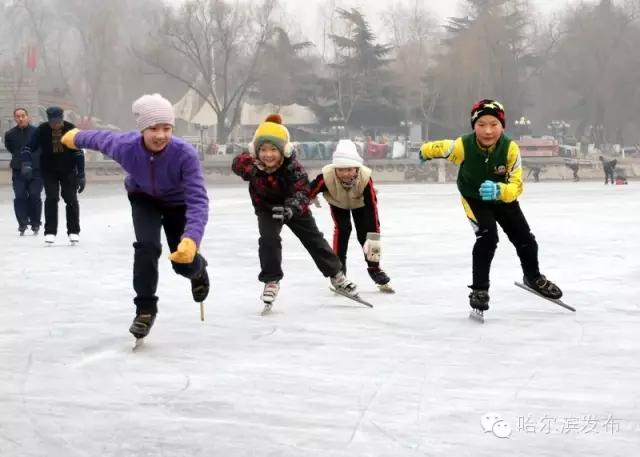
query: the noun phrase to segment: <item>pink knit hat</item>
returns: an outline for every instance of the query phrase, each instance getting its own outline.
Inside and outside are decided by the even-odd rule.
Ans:
[[[136,100],[132,105],[132,109],[136,122],[137,127],[141,131],[158,124],[166,124],[175,125],[175,116],[172,104],[158,93],[151,95],[144,95]]]

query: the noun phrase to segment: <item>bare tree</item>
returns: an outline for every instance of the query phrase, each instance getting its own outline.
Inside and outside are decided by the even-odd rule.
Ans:
[[[188,0],[178,11],[166,10],[166,20],[155,37],[160,46],[138,53],[148,64],[192,89],[210,105],[217,117],[217,142],[225,143],[229,133],[240,121],[242,103],[248,90],[254,85],[259,72],[260,58],[264,51],[266,42],[272,34],[274,26],[272,15],[276,6],[276,0],[266,0],[257,8],[240,1],[216,0]]]
[[[67,71],[69,79],[73,79],[79,83],[83,111],[90,118],[95,115],[99,104],[107,104],[109,98],[104,90],[106,83],[118,70],[118,53],[122,46],[120,23],[126,10],[125,0],[111,0],[107,2],[100,0],[68,0],[65,6],[68,10],[65,15],[67,19],[66,23],[71,26],[73,32],[67,41],[73,41],[79,44],[77,59],[73,65],[73,71]]]
[[[528,20],[531,14],[527,0],[467,0],[469,11],[465,17],[450,18],[446,28],[448,35],[443,42],[446,52],[439,58],[435,76],[441,91],[443,105],[437,109],[449,124],[457,125],[457,130],[464,128],[468,125],[459,114],[468,110],[471,102],[480,98],[497,98],[504,102],[514,116],[519,116],[527,103],[528,77],[539,62],[535,55]]]
[[[439,34],[436,21],[432,14],[427,10],[421,0],[412,0],[391,6],[384,17],[384,23],[391,36],[391,43],[394,47],[394,61],[390,64],[394,75],[394,80],[399,92],[399,101],[402,105],[405,120],[415,120],[419,119],[424,123],[425,131],[423,137],[428,138],[429,126],[431,122],[439,122],[433,117],[439,92],[433,81],[431,74],[434,64],[434,52]]]
[[[632,1],[617,7],[612,1],[602,0],[596,5],[583,4],[566,12],[562,25],[563,33],[545,69],[543,80],[545,91],[541,94],[551,115],[574,120],[577,124],[577,137],[585,135],[595,144],[624,142],[623,132],[626,127],[631,134],[637,135],[635,126],[639,119],[640,88],[640,58],[637,52],[637,44],[640,39],[640,31],[638,1]]]

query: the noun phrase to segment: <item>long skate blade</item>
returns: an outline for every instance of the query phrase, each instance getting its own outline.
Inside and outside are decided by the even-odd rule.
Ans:
[[[132,351],[134,352],[141,348],[143,346],[144,342],[144,337],[142,338],[135,338],[135,340],[132,347]]]
[[[388,284],[383,284],[385,285],[378,285],[379,292],[391,294],[395,294],[396,292],[394,288]]]
[[[483,311],[478,310],[476,309],[472,309],[469,314],[469,318],[478,322],[483,323],[485,322],[484,318]]]
[[[361,298],[357,295],[351,295],[347,293],[329,286],[329,289],[335,293],[336,293],[350,299],[362,304],[370,308],[373,308],[373,305],[367,301]]]
[[[547,297],[534,290],[522,283],[515,281],[514,284],[519,287],[529,292],[538,296],[555,304],[571,311],[576,312],[575,308],[565,303],[559,299],[555,299]]]
[[[200,318],[201,322],[204,322],[205,318],[204,317],[204,302],[200,302]]]

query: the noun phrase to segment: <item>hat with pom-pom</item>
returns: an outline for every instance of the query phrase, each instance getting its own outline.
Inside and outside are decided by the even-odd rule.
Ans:
[[[252,143],[254,156],[256,155],[262,145],[266,143],[271,143],[282,153],[284,157],[290,157],[291,153],[290,138],[288,129],[282,124],[282,119],[281,115],[277,113],[273,113],[268,115],[263,123],[260,124],[255,131]]]
[[[484,99],[477,102],[472,106],[471,113],[471,127],[474,128],[477,120],[484,115],[491,115],[498,119],[504,129],[507,121],[506,120],[505,110],[502,104],[496,100],[488,99]]]

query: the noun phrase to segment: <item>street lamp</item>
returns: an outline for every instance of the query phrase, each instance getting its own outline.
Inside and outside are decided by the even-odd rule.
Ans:
[[[552,136],[557,139],[564,145],[566,135],[569,128],[570,128],[570,124],[562,120],[558,121],[554,120],[546,127],[552,131]]]
[[[404,143],[405,151],[405,155],[408,155],[409,143],[409,139],[411,132],[411,128],[413,124],[413,122],[408,120],[403,120],[399,122],[401,123],[400,124],[403,128],[405,134]]]
[[[342,116],[336,115],[329,117],[329,120],[332,125],[336,130],[336,139],[339,140],[340,138],[340,130],[344,130],[345,128],[344,123],[345,119]]]
[[[521,118],[514,120],[514,124],[519,135],[521,136],[525,134],[530,134],[531,122],[530,120],[523,116],[519,117]]]

